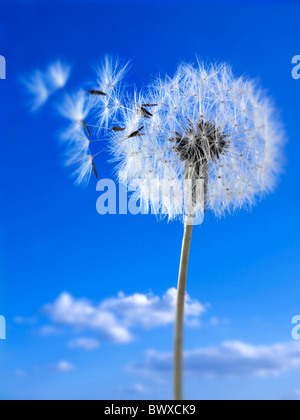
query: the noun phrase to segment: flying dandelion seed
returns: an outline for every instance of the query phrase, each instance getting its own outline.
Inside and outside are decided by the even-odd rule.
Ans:
[[[77,182],[87,182],[93,170],[96,176],[94,158],[109,148],[118,164],[120,182],[125,183],[144,207],[154,209],[156,214],[166,215],[170,220],[181,219],[185,225],[178,285],[174,365],[174,399],[182,399],[182,354],[184,303],[189,254],[193,225],[203,222],[205,213],[209,211],[219,216],[240,208],[253,205],[257,199],[274,189],[281,168],[284,134],[272,103],[254,82],[244,77],[235,78],[229,65],[216,65],[206,66],[200,63],[196,66],[181,63],[174,77],[157,78],[146,90],[125,95],[121,83],[129,65],[120,68],[118,64],[106,58],[97,83],[101,93],[89,92],[89,97],[79,96],[75,102],[69,102],[62,113],[73,121],[71,129],[67,132],[71,139],[71,150],[75,157],[72,162],[81,165],[77,171]],[[90,135],[90,126],[100,145],[107,140],[108,144],[91,157],[85,131]],[[166,183],[172,187],[172,195],[158,193],[157,189],[151,188],[154,180],[159,187]],[[88,115],[96,122],[92,125],[86,122]]]
[[[47,86],[43,74],[39,71],[37,71],[27,79],[23,81],[27,91],[32,99],[32,110],[34,111],[41,107],[48,99],[51,93]]]
[[[71,70],[71,67],[64,64],[58,61],[49,66],[47,70],[43,72],[38,70],[34,72],[31,76],[26,79],[23,79],[22,81],[31,97],[32,101],[32,110],[35,111],[36,110],[46,103],[50,96],[65,86],[69,78]]]
[[[57,61],[57,62],[50,65],[47,72],[49,80],[50,85],[54,91],[56,90],[61,89],[65,86],[69,78],[71,70],[71,67],[59,61]]]
[[[91,109],[91,104],[87,99],[85,92],[80,91],[70,96],[71,95],[66,96],[64,101],[59,109],[60,113],[67,119],[69,120],[70,124],[67,130],[63,133],[62,138],[71,142],[75,143],[82,140],[82,134],[87,133],[90,137],[90,131],[86,123],[87,118]]]

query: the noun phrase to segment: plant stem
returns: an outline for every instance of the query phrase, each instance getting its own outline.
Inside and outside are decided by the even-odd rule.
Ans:
[[[182,400],[182,389],[183,353],[183,335],[184,313],[187,274],[191,241],[192,235],[193,223],[186,223],[185,224],[182,248],[181,259],[178,283],[177,308],[176,314],[175,335],[174,367],[174,400]]]

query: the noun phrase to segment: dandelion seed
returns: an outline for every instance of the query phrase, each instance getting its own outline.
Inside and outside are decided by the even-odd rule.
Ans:
[[[71,70],[71,67],[58,61],[57,62],[50,65],[48,69],[48,73],[49,83],[53,91],[63,88],[66,84],[69,78]]]
[[[143,107],[140,108],[142,116],[146,118],[150,118],[153,117],[153,114],[152,114]]]
[[[38,71],[37,70],[34,74],[27,79],[22,81],[24,84],[29,94],[31,95],[32,99],[32,110],[36,110],[42,106],[47,100],[49,97],[51,93],[47,86],[42,72]]]
[[[87,150],[86,152],[79,154],[71,159],[66,163],[69,165],[73,165],[77,166],[78,163],[79,167],[73,172],[73,176],[75,179],[75,184],[79,186],[80,184],[84,187],[89,183],[93,170],[93,158]]]
[[[125,129],[126,128],[118,127],[111,127],[111,130],[115,132],[123,132]]]
[[[88,93],[95,96],[107,96],[104,92],[97,90],[89,90]]]
[[[62,134],[62,139],[68,140],[72,142],[76,142],[79,136],[80,141],[84,129],[87,133],[89,137],[91,134],[86,122],[88,116],[91,109],[91,103],[87,99],[85,93],[80,91],[75,94],[71,96],[70,95],[66,96],[63,103],[59,108],[60,113],[66,118],[70,121],[70,125],[68,129]]]
[[[107,56],[105,59],[103,64],[98,71],[98,80],[99,90],[107,93],[105,94],[110,95],[111,93],[123,79],[129,68],[129,62],[124,65],[118,60],[114,60]]]
[[[47,71],[37,71],[31,76],[27,79],[23,79],[22,81],[32,98],[32,109],[36,110],[46,103],[49,97],[57,91],[65,86],[68,80],[71,71],[71,67],[64,64],[58,61],[52,64],[48,67]]]
[[[96,178],[98,179],[98,175],[95,164],[94,163],[93,159],[92,158],[91,162],[94,173]]]
[[[140,127],[140,128],[129,135],[128,138],[132,138],[134,137],[141,136],[141,132],[144,128],[144,126]]]
[[[81,121],[86,131],[88,136],[90,137],[91,135],[90,131],[85,121],[83,120]]]

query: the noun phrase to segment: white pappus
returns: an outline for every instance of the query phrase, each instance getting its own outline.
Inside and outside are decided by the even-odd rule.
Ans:
[[[22,81],[25,86],[27,91],[31,98],[32,106],[32,110],[35,111],[45,104],[51,95],[52,95],[57,91],[65,87],[68,81],[70,74],[71,70],[71,66],[68,65],[59,61],[54,62],[48,66],[47,70],[44,71],[36,70],[33,74],[26,78],[23,78]]]
[[[119,181],[125,183],[145,208],[151,208],[155,213],[167,216],[170,220],[178,218],[185,220],[186,216],[191,216],[194,221],[202,221],[205,211],[209,210],[219,216],[225,212],[252,205],[256,198],[272,190],[276,184],[277,176],[281,169],[284,134],[275,110],[269,98],[250,80],[244,77],[235,78],[229,65],[180,64],[174,77],[158,77],[147,87],[140,92],[125,93],[121,82],[128,68],[127,64],[123,67],[107,58],[98,75],[99,79],[95,88],[78,97],[76,102],[64,104],[63,113],[73,121],[72,129],[67,132],[67,136],[72,139],[70,152],[76,157],[71,162],[82,163],[77,173],[78,181],[87,182],[93,168],[96,175],[94,158],[108,148],[118,163]],[[91,142],[106,146],[98,148],[93,155],[90,150]],[[76,114],[73,109],[82,111]],[[97,137],[91,141],[92,134]]]

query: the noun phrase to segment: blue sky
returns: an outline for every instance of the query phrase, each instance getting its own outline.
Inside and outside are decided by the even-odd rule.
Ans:
[[[246,74],[258,79],[263,87],[268,90],[280,109],[288,137],[286,169],[276,193],[265,199],[250,212],[244,211],[220,220],[208,213],[205,223],[194,231],[188,282],[191,315],[186,330],[187,371],[185,378],[185,396],[191,399],[275,399],[300,397],[300,352],[296,342],[291,342],[291,317],[300,313],[299,290],[299,152],[299,112],[300,82],[291,77],[292,57],[300,53],[300,4],[295,1],[250,2],[194,1],[71,1],[0,1],[1,54],[7,59],[7,80],[0,80],[1,113],[0,240],[1,253],[0,313],[7,319],[7,341],[0,341],[0,398],[5,399],[70,399],[171,398],[170,353],[172,349],[173,325],[169,318],[172,310],[170,289],[176,287],[182,228],[179,223],[158,222],[154,216],[99,216],[96,211],[96,184],[93,180],[87,189],[74,188],[68,169],[64,167],[58,136],[65,123],[55,112],[63,92],[57,92],[46,105],[33,114],[21,79],[59,59],[72,65],[72,72],[66,89],[72,92],[94,77],[94,69],[106,53],[133,60],[129,81],[141,86],[158,72],[173,73],[180,60],[193,61],[196,55],[207,61],[225,61],[230,63],[237,75]],[[108,155],[102,154],[98,161],[100,177],[112,177],[113,165],[107,163]],[[128,338],[125,343],[111,336],[106,329],[112,319]],[[104,319],[91,328],[91,319],[83,318],[79,326],[77,309],[81,313],[87,310]],[[99,342],[100,346],[92,350],[73,347],[83,338]],[[125,299],[138,293],[146,303],[144,310]],[[61,314],[59,305],[69,301],[68,326]],[[160,322],[152,323],[148,320],[149,312],[152,320],[161,312]]]

